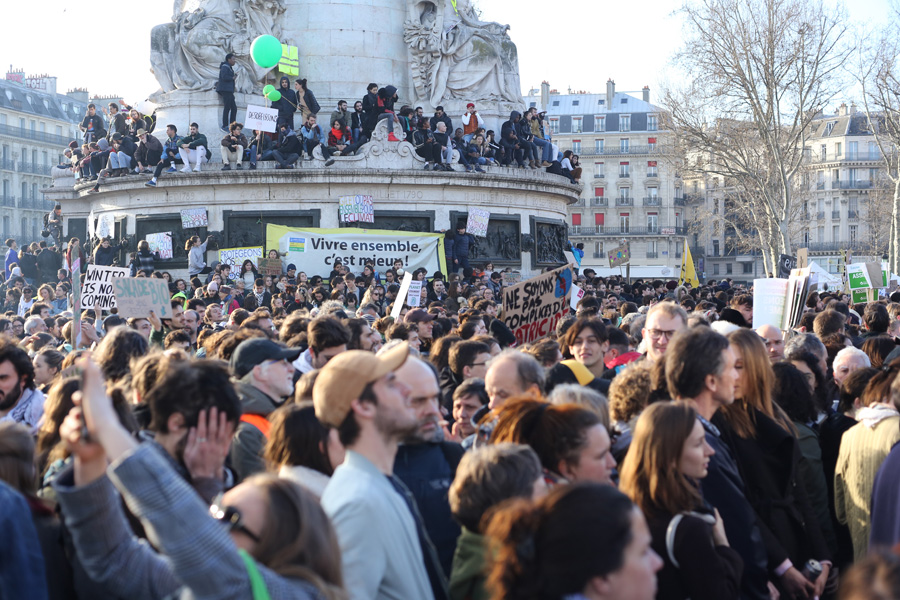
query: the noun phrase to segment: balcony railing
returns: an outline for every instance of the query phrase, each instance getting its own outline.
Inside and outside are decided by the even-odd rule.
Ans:
[[[15,170],[15,161],[11,159],[6,158],[2,158],[0,161],[0,170],[4,170],[13,171]]]
[[[49,175],[50,171],[50,166],[24,161],[18,161],[18,171],[25,173],[31,173],[41,175]]]
[[[861,251],[871,251],[876,254],[882,254],[868,244],[858,241],[840,241],[836,242],[827,242],[811,243],[807,245],[810,252],[838,252],[842,250]]]
[[[685,198],[683,197],[674,197],[673,202],[674,206],[685,206]]]
[[[841,182],[839,181],[832,181],[831,184],[831,189],[840,189],[841,187]]]
[[[832,219],[837,220],[841,219],[840,218],[840,210],[832,210]]]
[[[634,206],[634,199],[630,197],[626,198],[620,197],[616,197],[616,206]]]
[[[643,206],[652,206],[656,207],[660,206],[660,198],[657,196],[653,197],[643,197]]]
[[[16,201],[15,196],[3,196],[0,199],[0,203],[3,207],[16,208]]]
[[[0,135],[7,136],[58,145],[62,147],[66,146],[71,140],[71,138],[43,132],[35,131],[28,129],[6,125],[0,125]]]
[[[870,180],[857,180],[853,181],[841,181],[841,189],[847,190],[848,189],[869,189],[873,187],[873,182]]]
[[[652,258],[653,259],[658,258],[659,254],[657,251],[647,251],[646,254],[646,258],[650,259]]]
[[[606,256],[602,253],[598,252],[594,252],[593,254],[593,258],[605,258]]]
[[[672,235],[681,236],[686,235],[687,231],[685,227],[612,227],[598,226],[594,227],[580,226],[569,226],[569,235],[621,236],[626,237],[631,236],[648,235]],[[661,232],[665,230],[665,234]]]
[[[850,209],[852,210],[848,210],[848,219],[851,220],[856,220],[860,217],[857,210]]]
[[[591,155],[600,156],[634,155],[647,154],[653,154],[659,152],[658,145],[629,145],[626,149],[619,146],[613,146],[601,148],[594,148],[590,150]]]
[[[608,207],[608,199],[604,197],[592,197],[589,204],[593,207]]]
[[[576,200],[576,201],[572,206],[580,207],[584,207],[585,205],[585,200],[584,198],[580,198]]]
[[[595,173],[593,177],[596,179],[601,179],[605,178],[605,175],[603,174]]]
[[[631,179],[631,176],[630,172],[619,172],[618,177],[620,179]]]
[[[817,215],[817,219],[821,220],[825,218],[825,211],[818,211]]]
[[[825,188],[825,182],[823,181],[821,182],[817,182],[816,187],[817,190],[824,190]]]

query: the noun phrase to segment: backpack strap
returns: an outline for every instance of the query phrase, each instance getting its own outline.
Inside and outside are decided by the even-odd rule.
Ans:
[[[683,518],[683,514],[679,513],[672,518],[667,528],[665,540],[667,553],[671,563],[677,568],[680,569],[679,563],[675,557],[674,550],[675,538],[678,526]]]
[[[271,600],[266,584],[258,568],[254,559],[245,550],[241,549],[239,553],[245,565],[250,581],[253,600]]]
[[[266,418],[260,415],[252,414],[243,414],[239,420],[243,422],[252,425],[261,431],[266,438],[268,438],[271,424]]]

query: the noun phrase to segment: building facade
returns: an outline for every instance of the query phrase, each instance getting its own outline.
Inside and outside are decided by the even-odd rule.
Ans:
[[[534,90],[525,99],[527,106],[546,110],[554,141],[562,151],[572,150],[580,159],[584,189],[578,201],[568,209],[569,237],[573,244],[584,243],[585,256],[581,266],[594,268],[599,274],[620,273],[620,268],[609,268],[608,253],[624,241],[629,244],[631,255],[631,276],[666,277],[678,273],[685,234],[684,205],[677,159],[672,153],[672,132],[662,129],[662,109],[650,103],[650,90],[646,86],[638,95],[616,91],[614,81],[609,80],[605,94],[558,94],[545,83],[542,90]]]
[[[854,106],[842,105],[832,114],[818,116],[812,124],[806,141],[800,178],[795,190],[795,209],[790,225],[792,249],[807,248],[809,257],[830,273],[840,274],[842,262],[848,258],[853,261],[879,260],[888,250],[888,231],[893,190],[885,175],[883,158],[869,126],[867,117]],[[691,245],[699,248],[693,253],[702,277],[714,279],[729,277],[739,282],[749,282],[766,276],[760,251],[736,242],[737,234],[728,219],[729,205],[736,191],[718,176],[686,175],[684,188]]]
[[[56,93],[56,78],[47,76],[27,77],[20,71],[11,70],[0,83],[0,187],[0,231],[3,239],[14,237],[20,244],[41,240],[40,233],[43,227],[43,217],[52,207],[52,203],[45,201],[43,191],[51,185],[50,170],[63,160],[63,151],[71,140],[80,140],[78,125],[86,112],[87,92],[79,90],[66,95]]]

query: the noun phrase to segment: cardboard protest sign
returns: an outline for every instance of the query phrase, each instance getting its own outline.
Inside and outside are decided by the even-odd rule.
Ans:
[[[767,324],[779,329],[783,328],[785,305],[788,292],[789,283],[788,279],[757,279],[753,281],[753,310],[752,327],[756,329]]]
[[[171,232],[158,233],[148,234],[145,238],[150,247],[150,251],[154,253],[159,253],[160,259],[170,259],[173,257],[172,240],[172,236]]]
[[[129,268],[119,267],[101,266],[89,264],[84,277],[81,292],[81,307],[87,309],[91,309],[96,307],[107,310],[116,306],[113,282],[114,278],[129,277]]]
[[[469,208],[468,217],[466,228],[466,232],[478,237],[487,237],[487,229],[490,216],[490,212],[489,211],[477,208]]]
[[[180,212],[182,223],[182,228],[187,229],[204,227],[208,227],[208,216],[206,208],[196,208],[192,209],[182,209]]]
[[[610,251],[608,255],[610,267],[611,268],[626,264],[630,261],[630,249],[628,244],[625,244]]]
[[[246,259],[252,262],[254,267],[258,267],[263,254],[262,246],[254,246],[245,248],[224,248],[219,251],[219,262],[224,265],[229,265],[240,268]]]
[[[282,267],[282,261],[279,259],[260,258],[257,262],[258,271],[264,275],[280,276],[283,272]]]
[[[407,305],[411,308],[417,308],[421,306],[421,299],[422,281],[411,281],[406,299]]]
[[[168,319],[172,317],[172,311],[170,303],[170,294],[167,282],[163,279],[122,277],[113,279],[117,307],[119,316],[126,318],[147,318],[152,309],[160,319]]]
[[[374,223],[374,207],[372,195],[356,195],[354,196],[341,196],[339,199],[339,212],[340,222],[347,223],[354,223],[358,222],[367,223]]]
[[[518,345],[527,344],[554,332],[557,322],[569,312],[569,294],[572,288],[572,269],[567,265],[504,289],[502,293],[502,320],[515,334]]]
[[[514,285],[521,282],[522,278],[520,272],[502,272],[502,282],[503,286],[507,286]]]
[[[408,291],[412,282],[412,272],[406,271],[403,276],[400,287],[390,315],[396,322],[399,317],[403,307],[403,302],[401,299],[408,297]]]
[[[254,105],[248,105],[244,120],[244,127],[246,131],[258,130],[264,132],[275,133],[277,130],[276,126],[278,117],[278,109],[270,108]]]

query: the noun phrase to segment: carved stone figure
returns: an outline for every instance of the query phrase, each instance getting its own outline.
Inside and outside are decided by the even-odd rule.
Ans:
[[[151,70],[159,82],[163,93],[178,90],[203,91],[213,90],[218,79],[219,66],[227,53],[234,53],[238,62],[235,68],[236,79],[235,91],[239,93],[252,93],[261,89],[260,81],[266,72],[255,65],[250,57],[250,45],[258,35],[269,34],[281,38],[282,30],[278,20],[286,10],[282,0],[174,0],[172,23],[155,26],[151,32]],[[190,11],[186,10],[189,6],[197,7]]]
[[[519,104],[523,103],[519,78],[517,51],[507,33],[509,26],[480,20],[467,0],[410,0],[409,17],[404,25],[404,38],[409,48],[411,77],[416,100],[428,102],[434,107],[449,99],[479,101],[505,101]]]
[[[552,264],[565,263],[565,259],[564,250],[566,246],[567,235],[565,225],[559,224],[537,222],[535,225],[535,247],[536,252],[535,259],[535,264],[545,265]]]

